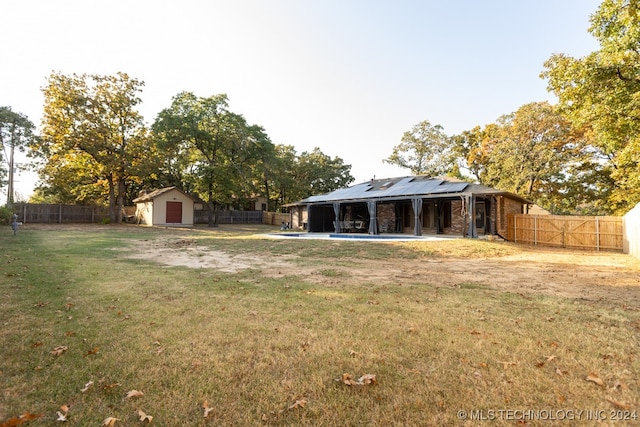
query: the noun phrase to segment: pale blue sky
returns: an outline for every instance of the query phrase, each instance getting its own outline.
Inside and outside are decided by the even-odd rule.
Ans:
[[[7,105],[39,124],[42,114],[42,89],[50,72],[111,74],[121,71],[146,82],[141,110],[149,125],[177,92],[190,91],[204,97],[226,92],[232,110],[264,128],[274,143],[293,145],[299,153],[318,147],[327,155],[340,157],[351,166],[356,181],[406,175],[410,172],[382,163],[405,132],[423,119],[442,126],[449,136],[491,122],[529,102],[548,100],[555,103],[539,75],[551,54],[560,52],[579,57],[599,48],[588,31],[590,15],[597,10],[600,0],[460,0],[456,1],[358,0],[108,0],[22,0],[3,3],[0,36],[3,47],[3,63],[0,69],[0,105]],[[15,178],[18,193],[29,196],[34,178],[23,174]]]

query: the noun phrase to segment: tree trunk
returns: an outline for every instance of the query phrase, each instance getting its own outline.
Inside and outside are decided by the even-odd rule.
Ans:
[[[109,184],[109,213],[110,223],[116,223],[117,218],[116,209],[116,205],[115,188],[112,175],[108,175],[107,180]]]
[[[265,180],[265,195],[267,200],[266,209],[267,212],[270,212],[270,196],[269,185],[268,180]]]
[[[215,204],[213,198],[213,187],[212,183],[209,183],[207,195],[208,197],[208,227],[218,227],[217,219],[217,215],[215,215]]]
[[[118,188],[116,206],[117,211],[116,216],[116,223],[121,225],[123,218],[124,202],[125,184],[124,179],[118,177]]]

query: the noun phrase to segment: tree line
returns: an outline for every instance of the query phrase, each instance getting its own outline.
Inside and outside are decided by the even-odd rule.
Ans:
[[[0,108],[0,139],[19,149],[27,148],[36,162],[41,182],[32,199],[37,202],[109,204],[113,221],[118,221],[122,206],[131,202],[141,190],[175,186],[209,203],[210,223],[215,225],[215,210],[224,205],[241,206],[257,195],[267,196],[270,211],[314,194],[325,193],[352,183],[351,166],[322,153],[319,148],[298,154],[293,146],[274,144],[261,126],[249,124],[243,116],[230,111],[226,94],[203,98],[189,92],[178,93],[148,128],[137,109],[144,83],[121,72],[112,76],[51,74],[43,90],[45,100],[41,134],[36,136],[31,121],[7,107]],[[590,33],[599,41],[600,49],[580,59],[556,53],[545,62],[541,77],[547,81],[549,91],[556,95],[559,103],[531,102],[489,124],[472,128],[457,135],[447,135],[442,127],[423,120],[405,133],[385,161],[410,170],[414,174],[453,176],[524,196],[555,214],[623,214],[640,201],[640,29],[638,3],[634,0],[605,0],[591,17]],[[0,168],[0,183],[6,179],[6,170]]]
[[[546,102],[536,102],[524,105],[514,112],[498,118],[496,122],[465,131],[458,135],[446,135],[442,126],[423,121],[404,134],[400,144],[396,145],[386,162],[408,168],[415,174],[455,176],[521,195],[556,214],[624,214],[640,201],[640,4],[634,0],[605,0],[591,17],[589,32],[599,41],[600,49],[582,58],[574,58],[564,54],[554,54],[545,63],[541,77],[547,81],[549,91],[556,95],[559,102],[553,106]]]
[[[141,191],[174,186],[189,194],[196,195],[209,206],[209,225],[217,225],[215,212],[226,205],[244,209],[258,196],[267,196],[269,210],[275,211],[283,205],[312,195],[344,187],[353,181],[349,167],[338,157],[331,158],[318,148],[298,154],[293,146],[274,144],[262,127],[248,123],[244,117],[230,110],[227,96],[222,94],[201,98],[190,92],[182,92],[173,97],[171,105],[160,112],[152,125],[148,128],[138,110],[143,82],[124,73],[107,76],[51,73],[43,90],[45,100],[41,131],[39,135],[13,142],[23,148],[27,147],[39,173],[40,183],[31,199],[32,202],[99,204],[108,205],[112,222],[121,222],[123,206],[130,205]],[[27,120],[24,116],[6,109],[12,114]]]

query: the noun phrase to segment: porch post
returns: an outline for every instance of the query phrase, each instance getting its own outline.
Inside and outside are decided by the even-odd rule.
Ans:
[[[467,197],[467,215],[469,220],[468,227],[468,231],[467,236],[473,238],[478,238],[475,219],[476,215],[476,197],[473,195]]]
[[[335,218],[335,223],[334,225],[335,233],[339,233],[341,232],[340,219],[340,203],[338,202],[334,202],[333,205],[334,212]]]
[[[370,220],[369,225],[369,234],[374,235],[378,235],[377,222],[377,206],[375,200],[367,200],[367,204],[369,215]]]
[[[420,216],[422,211],[422,198],[413,198],[412,202],[414,214],[414,236],[422,236],[422,224],[420,220]]]

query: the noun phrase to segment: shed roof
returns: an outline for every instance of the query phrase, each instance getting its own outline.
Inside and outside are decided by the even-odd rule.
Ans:
[[[479,184],[475,184],[447,177],[408,176],[402,177],[373,180],[324,194],[311,196],[292,205],[299,205],[328,202],[349,201],[354,201],[372,199],[396,199],[410,197],[434,198],[450,196],[471,195],[504,195],[523,203],[531,204],[531,202],[515,194],[499,190]]]
[[[174,190],[179,192],[183,194],[193,200],[193,198],[182,191],[175,186],[170,186],[172,187],[167,187],[155,190],[149,193],[143,194],[137,198],[133,200],[134,203],[145,202],[151,201],[161,195]]]

